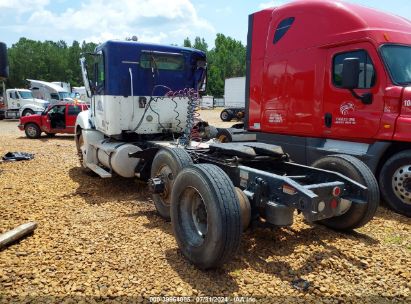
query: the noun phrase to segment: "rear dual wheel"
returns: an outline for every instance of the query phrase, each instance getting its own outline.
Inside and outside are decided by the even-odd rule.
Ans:
[[[215,165],[202,164],[187,167],[179,173],[174,183],[171,195],[171,219],[175,237],[182,253],[188,260],[201,269],[207,269],[219,267],[231,258],[238,249],[242,232],[241,209],[240,202],[233,184],[224,171]]]
[[[192,164],[192,160],[188,153],[183,148],[162,148],[154,157],[151,168],[151,178],[160,178],[164,183],[164,191],[160,194],[153,194],[152,197],[157,211],[161,217],[167,220],[170,220],[171,191],[173,187],[174,181],[180,171],[184,168]]]
[[[374,216],[378,207],[380,199],[378,184],[371,170],[360,160],[350,155],[331,155],[318,160],[311,166],[318,168],[340,173],[353,180],[367,187],[366,195],[363,197],[354,198],[363,203],[357,203],[354,201],[343,200],[346,206],[346,210],[342,215],[319,221],[319,223],[336,230],[352,230],[363,226],[369,222]]]

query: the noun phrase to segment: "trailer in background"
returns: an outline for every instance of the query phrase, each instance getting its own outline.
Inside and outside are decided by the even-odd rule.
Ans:
[[[70,83],[67,82],[55,81],[50,83],[55,84],[59,86],[66,91],[71,92],[71,87]]]
[[[203,96],[201,99],[200,104],[200,108],[203,109],[212,109],[214,106],[214,97],[212,96]]]
[[[34,97],[37,98],[47,100],[50,104],[54,104],[61,101],[64,102],[64,101],[69,102],[74,100],[70,96],[71,92],[60,85],[55,83],[37,80],[27,79],[29,83],[29,88],[32,92]]]
[[[244,118],[245,104],[245,93],[246,77],[237,77],[235,78],[230,78],[225,80],[225,87],[224,98],[225,102],[224,109],[220,115],[221,120],[226,121],[230,121],[234,118],[240,120]]]
[[[79,87],[72,87],[72,95],[71,93],[72,98],[78,99],[89,104],[91,103],[91,98],[88,97],[86,91],[85,87],[83,86]]]

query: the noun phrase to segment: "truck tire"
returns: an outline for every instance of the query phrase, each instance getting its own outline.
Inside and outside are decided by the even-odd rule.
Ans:
[[[386,161],[381,170],[379,177],[379,182],[381,193],[385,202],[394,210],[411,218],[411,150],[405,150],[394,155]]]
[[[31,139],[35,139],[39,138],[41,134],[41,130],[37,124],[33,123],[27,123],[24,127],[26,136]]]
[[[339,216],[319,221],[322,224],[330,228],[337,230],[352,230],[363,226],[369,222],[374,216],[379,204],[380,198],[378,184],[375,177],[369,168],[360,160],[350,155],[330,155],[314,162],[312,166],[318,168],[340,173],[353,180],[367,187],[368,188],[367,197],[362,198],[362,200],[366,201],[366,204],[351,204],[350,208],[343,214]]]
[[[219,142],[224,143],[233,142],[232,133],[228,127],[228,129],[224,128],[219,128],[217,134],[216,138]]]
[[[96,176],[96,172],[95,174],[91,169],[84,166],[83,154],[82,153],[81,148],[84,144],[84,140],[83,138],[82,131],[80,128],[79,132],[81,133],[76,134],[76,135],[75,139],[77,152],[81,170],[86,174],[90,176]]]
[[[187,167],[180,172],[175,181],[171,197],[171,217],[174,234],[182,254],[192,263],[200,269],[207,269],[219,267],[234,256],[239,247],[242,231],[242,225],[240,211],[240,204],[233,183],[222,169],[214,165],[208,164],[201,164]]]
[[[84,140],[83,138],[82,131],[81,129],[79,134],[76,134],[76,147],[78,155],[79,161],[81,167],[84,167],[83,162],[83,154],[81,148],[84,144]]]
[[[243,119],[245,116],[244,110],[236,110],[234,115],[237,120],[239,121],[243,120]]]
[[[240,122],[242,123],[237,123],[231,126],[231,128],[238,129],[244,129],[245,124],[243,123],[245,122]]]
[[[28,116],[33,115],[35,114],[33,110],[29,109],[27,109],[23,111],[22,116]]]
[[[228,110],[224,109],[220,114],[220,119],[225,122],[228,122],[232,120],[233,116],[232,112]]]
[[[157,152],[153,160],[151,168],[151,178],[161,177],[165,183],[165,189],[163,193],[159,194],[153,194],[152,197],[157,211],[161,217],[169,221],[170,217],[171,192],[173,187],[174,181],[180,171],[193,163],[191,158],[185,150],[181,148],[163,148]]]

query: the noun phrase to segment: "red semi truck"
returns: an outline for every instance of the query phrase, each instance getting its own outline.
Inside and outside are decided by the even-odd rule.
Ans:
[[[304,164],[312,164],[325,155],[341,153],[356,156],[365,162],[377,177],[384,200],[397,211],[411,217],[411,22],[403,18],[360,6],[338,1],[298,1],[276,8],[267,9],[250,15],[248,40],[245,130],[257,133],[257,141],[275,143],[283,147],[294,161]]]

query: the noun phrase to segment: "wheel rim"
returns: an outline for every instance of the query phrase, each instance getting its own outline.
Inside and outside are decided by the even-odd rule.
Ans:
[[[78,152],[78,154],[80,165],[84,166],[83,165],[83,156],[84,144],[84,140],[82,135],[81,134],[78,138],[77,148]]]
[[[169,205],[170,205],[170,197],[172,186],[172,182],[174,178],[173,173],[171,169],[168,165],[163,165],[158,169],[156,173],[156,177],[161,177],[165,184],[164,187],[164,191],[159,195],[162,199],[164,204]]]
[[[222,143],[226,143],[227,141],[227,136],[223,135],[221,135],[218,137],[218,141]]]
[[[411,166],[407,164],[407,166],[400,167],[400,168],[396,170],[393,176],[392,183],[392,187],[395,194],[402,202],[406,204],[411,205]]]
[[[180,196],[180,206],[179,211],[181,218],[181,223],[186,235],[185,239],[193,246],[199,247],[203,244],[205,239],[208,232],[208,215],[206,206],[204,202],[203,198],[198,190],[192,187],[187,187]]]
[[[37,135],[37,131],[35,127],[33,126],[28,126],[26,130],[27,130],[27,134],[31,137],[35,137]]]
[[[228,113],[227,112],[223,112],[221,113],[221,117],[223,120],[227,120],[228,118]]]
[[[28,111],[23,115],[26,116],[30,116],[33,114],[29,111]]]

